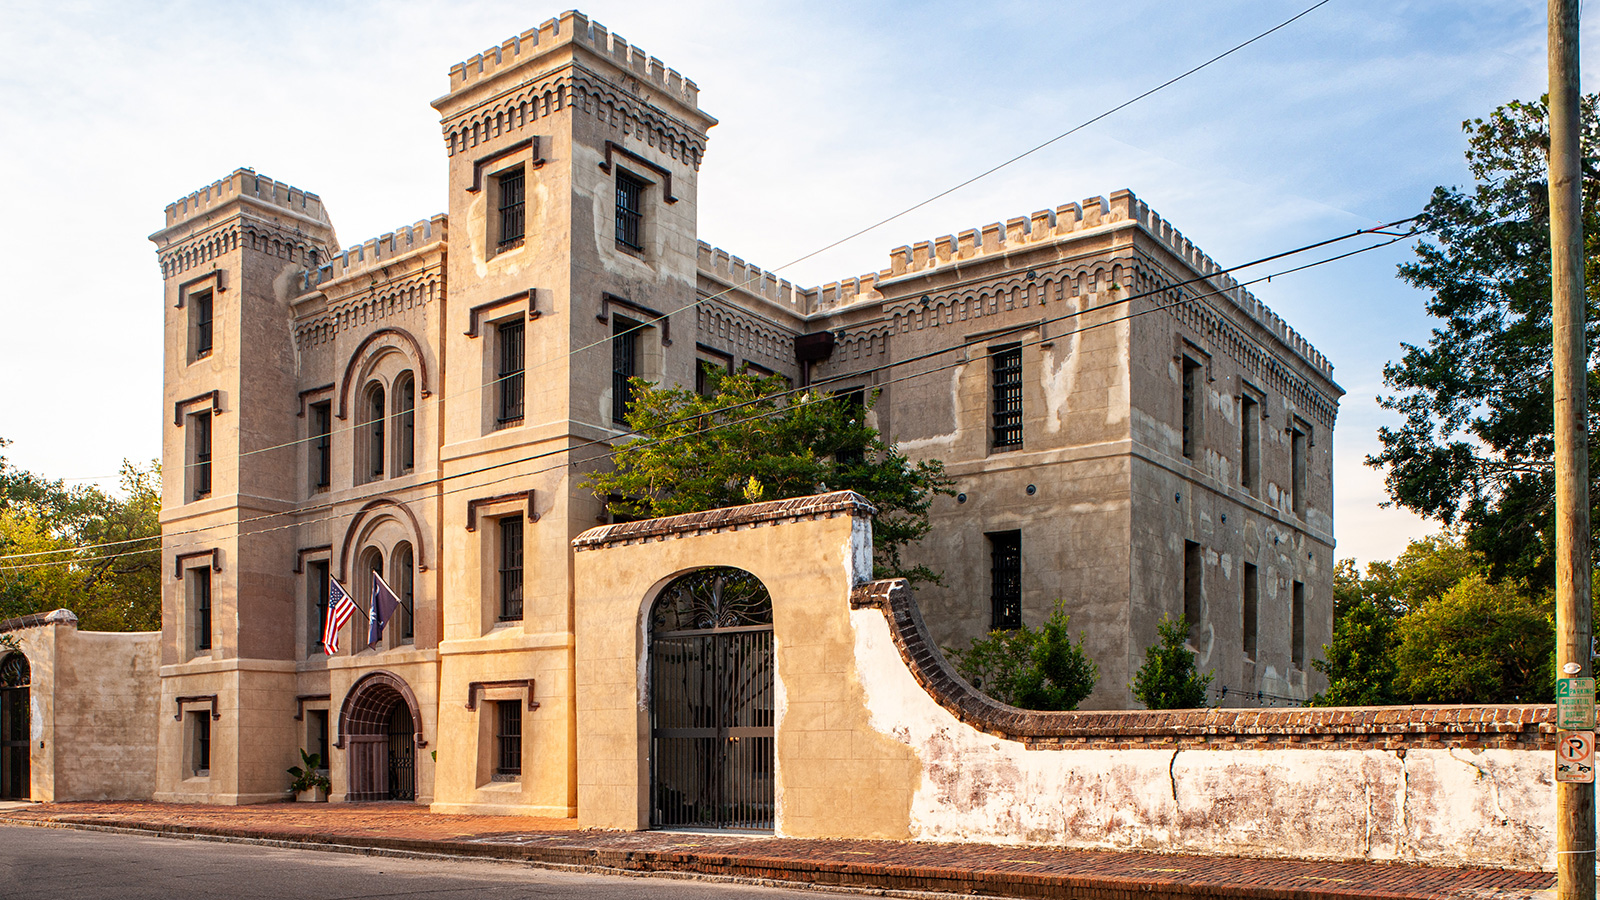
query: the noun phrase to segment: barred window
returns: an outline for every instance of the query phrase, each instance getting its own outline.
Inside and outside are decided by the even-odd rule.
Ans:
[[[1195,457],[1199,445],[1200,388],[1198,384],[1201,364],[1185,355],[1182,361],[1182,395],[1181,399],[1182,435],[1182,456],[1191,459]]]
[[[523,518],[517,514],[499,519],[500,552],[499,557],[499,589],[500,608],[498,617],[500,621],[514,621],[523,619]]]
[[[363,413],[363,426],[364,450],[366,455],[365,480],[369,481],[383,478],[385,469],[385,421],[387,413],[385,402],[385,391],[381,384],[373,382],[367,388]]]
[[[210,567],[198,567],[189,570],[189,586],[192,597],[191,604],[194,614],[194,646],[196,650],[211,650],[212,615],[211,572]]]
[[[618,245],[634,251],[642,251],[642,227],[643,223],[642,202],[645,183],[618,168],[616,176],[616,241]]]
[[[209,411],[193,415],[190,420],[191,433],[191,449],[190,470],[191,500],[199,500],[209,496],[212,490],[212,415]]]
[[[209,776],[211,744],[211,713],[207,711],[189,713],[193,737],[192,758],[194,776]]]
[[[520,424],[524,417],[525,385],[525,324],[522,318],[497,325],[498,357],[497,375],[498,399],[496,418],[497,429]]]
[[[1022,356],[1020,343],[991,349],[993,400],[992,443],[994,449],[1015,449],[1023,446],[1022,399]]]
[[[992,630],[1020,629],[1022,623],[1021,610],[1021,552],[1020,531],[1014,530],[987,534],[991,551],[991,572]]]
[[[630,380],[638,374],[638,351],[639,337],[642,327],[639,323],[613,315],[613,380],[612,391],[613,421],[618,424],[625,424],[632,401],[633,386]]]
[[[520,165],[498,176],[499,200],[499,228],[497,250],[503,252],[521,245],[525,234],[525,192],[524,169]]]
[[[1295,580],[1292,584],[1291,601],[1291,658],[1293,667],[1304,671],[1306,642],[1305,627],[1305,584]]]
[[[192,361],[209,356],[213,348],[213,294],[209,289],[190,295],[188,299],[192,332],[190,360]]]
[[[396,623],[401,643],[409,643],[414,641],[414,553],[410,544],[402,541],[393,552],[393,586],[401,605],[396,611]]]
[[[310,405],[312,442],[311,449],[311,471],[313,490],[325,490],[331,485],[331,404],[327,402],[320,402]]]
[[[329,591],[329,561],[324,560],[308,562],[306,583],[307,597],[307,644],[308,654],[312,654],[325,652],[322,642],[324,630],[327,622]]]
[[[496,765],[492,781],[516,781],[521,774],[522,744],[522,708],[520,700],[496,701],[497,723],[496,735],[497,741]]]
[[[394,412],[395,474],[399,475],[411,472],[415,467],[415,378],[408,370],[397,378],[394,388]]]

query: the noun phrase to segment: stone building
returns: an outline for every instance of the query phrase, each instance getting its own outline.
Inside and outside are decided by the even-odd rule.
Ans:
[[[917,595],[936,641],[957,646],[991,628],[1041,621],[1060,597],[1101,668],[1091,708],[1129,708],[1128,682],[1163,615],[1189,614],[1198,658],[1237,703],[1305,697],[1320,685],[1309,663],[1331,635],[1331,446],[1339,390],[1322,355],[1127,190],[893,250],[887,269],[806,290],[697,240],[697,177],[714,119],[700,108],[695,83],[573,11],[453,67],[438,110],[448,162],[448,211],[343,250],[318,197],[243,168],[169,205],[155,242],[165,285],[164,551],[176,574],[164,586],[157,799],[237,804],[281,798],[301,746],[328,759],[338,799],[411,799],[441,810],[577,815],[581,693],[574,674],[584,585],[575,579],[573,540],[606,519],[600,502],[576,483],[624,433],[628,377],[693,386],[704,367],[779,373],[795,384],[880,392],[875,425],[913,456],[943,459],[960,493],[935,504],[935,531],[917,551],[946,581]],[[332,656],[319,645],[330,577],[366,606],[376,572],[401,596],[402,612],[372,647],[359,615]]]

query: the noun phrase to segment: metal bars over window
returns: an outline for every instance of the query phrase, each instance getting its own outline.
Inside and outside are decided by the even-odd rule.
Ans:
[[[631,406],[633,389],[631,379],[637,375],[639,335],[642,327],[639,323],[613,315],[614,332],[612,341],[613,357],[612,411],[614,423],[625,425],[628,411]]]
[[[198,500],[210,496],[212,489],[212,413],[207,412],[194,415],[191,420],[193,448],[191,467],[192,483],[191,500]]]
[[[1023,443],[1022,400],[1022,353],[1020,344],[1011,344],[991,349],[991,379],[993,387],[992,443],[994,450],[1020,448]]]
[[[313,490],[325,490],[331,486],[331,404],[327,402],[321,402],[310,405],[312,442],[311,449],[312,462],[311,467]]]
[[[213,348],[213,292],[206,290],[189,296],[190,313],[193,326],[191,360],[196,360],[209,356]]]
[[[525,321],[519,318],[513,321],[503,322],[497,326],[497,394],[496,427],[502,428],[520,424],[524,417],[525,385]]]
[[[500,551],[499,556],[499,593],[500,607],[498,617],[500,621],[515,621],[523,619],[523,520],[521,516],[506,516],[499,520]]]
[[[193,597],[192,606],[194,613],[194,646],[196,650],[210,650],[212,645],[211,639],[212,617],[211,572],[209,568],[195,568],[189,570],[189,585]]]
[[[329,594],[329,560],[317,560],[309,563],[307,570],[307,624],[308,628],[307,643],[308,655],[325,652],[322,640],[327,621]]]
[[[643,224],[642,200],[646,184],[618,168],[616,176],[616,218],[615,237],[618,245],[636,252],[643,252],[642,238]]]
[[[496,764],[492,781],[515,781],[520,777],[522,753],[522,700],[497,701],[497,751]]]
[[[991,551],[991,576],[992,630],[1006,630],[1020,628],[1022,623],[1021,608],[1021,546],[1020,531],[1015,530],[988,534]]]
[[[499,200],[499,229],[497,250],[503,252],[521,245],[525,235],[525,190],[524,169],[520,165],[498,176]]]

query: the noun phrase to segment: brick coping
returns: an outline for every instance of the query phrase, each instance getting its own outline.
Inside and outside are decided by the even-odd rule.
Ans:
[[[603,526],[587,530],[572,541],[575,551],[595,550],[607,547],[701,534],[846,515],[853,517],[870,517],[878,512],[865,497],[853,491],[838,491],[830,493],[730,507],[694,513]]]
[[[1017,709],[994,700],[966,683],[934,643],[905,580],[895,579],[871,582],[854,588],[850,601],[853,609],[878,608],[886,615],[896,647],[916,680],[935,701],[963,722],[988,734],[1020,742],[1032,749],[1382,749],[1404,754],[1408,749],[1496,749],[1554,750],[1556,709],[1551,705],[1427,706],[1288,709],[1229,709],[1049,712]]]

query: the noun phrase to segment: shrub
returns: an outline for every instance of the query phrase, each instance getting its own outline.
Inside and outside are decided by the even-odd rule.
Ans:
[[[974,640],[966,650],[945,650],[955,661],[959,673],[976,687],[998,701],[1023,709],[1046,710],[1072,710],[1093,691],[1098,675],[1098,666],[1084,652],[1082,633],[1075,644],[1067,631],[1070,618],[1059,599],[1050,617],[1037,631],[1025,625],[1016,630],[992,631],[986,637]]]
[[[1206,692],[1213,678],[1212,674],[1198,675],[1194,655],[1185,645],[1189,626],[1183,616],[1174,621],[1164,615],[1158,627],[1159,641],[1147,649],[1144,662],[1130,687],[1135,695],[1148,709],[1184,709],[1205,707]]]

